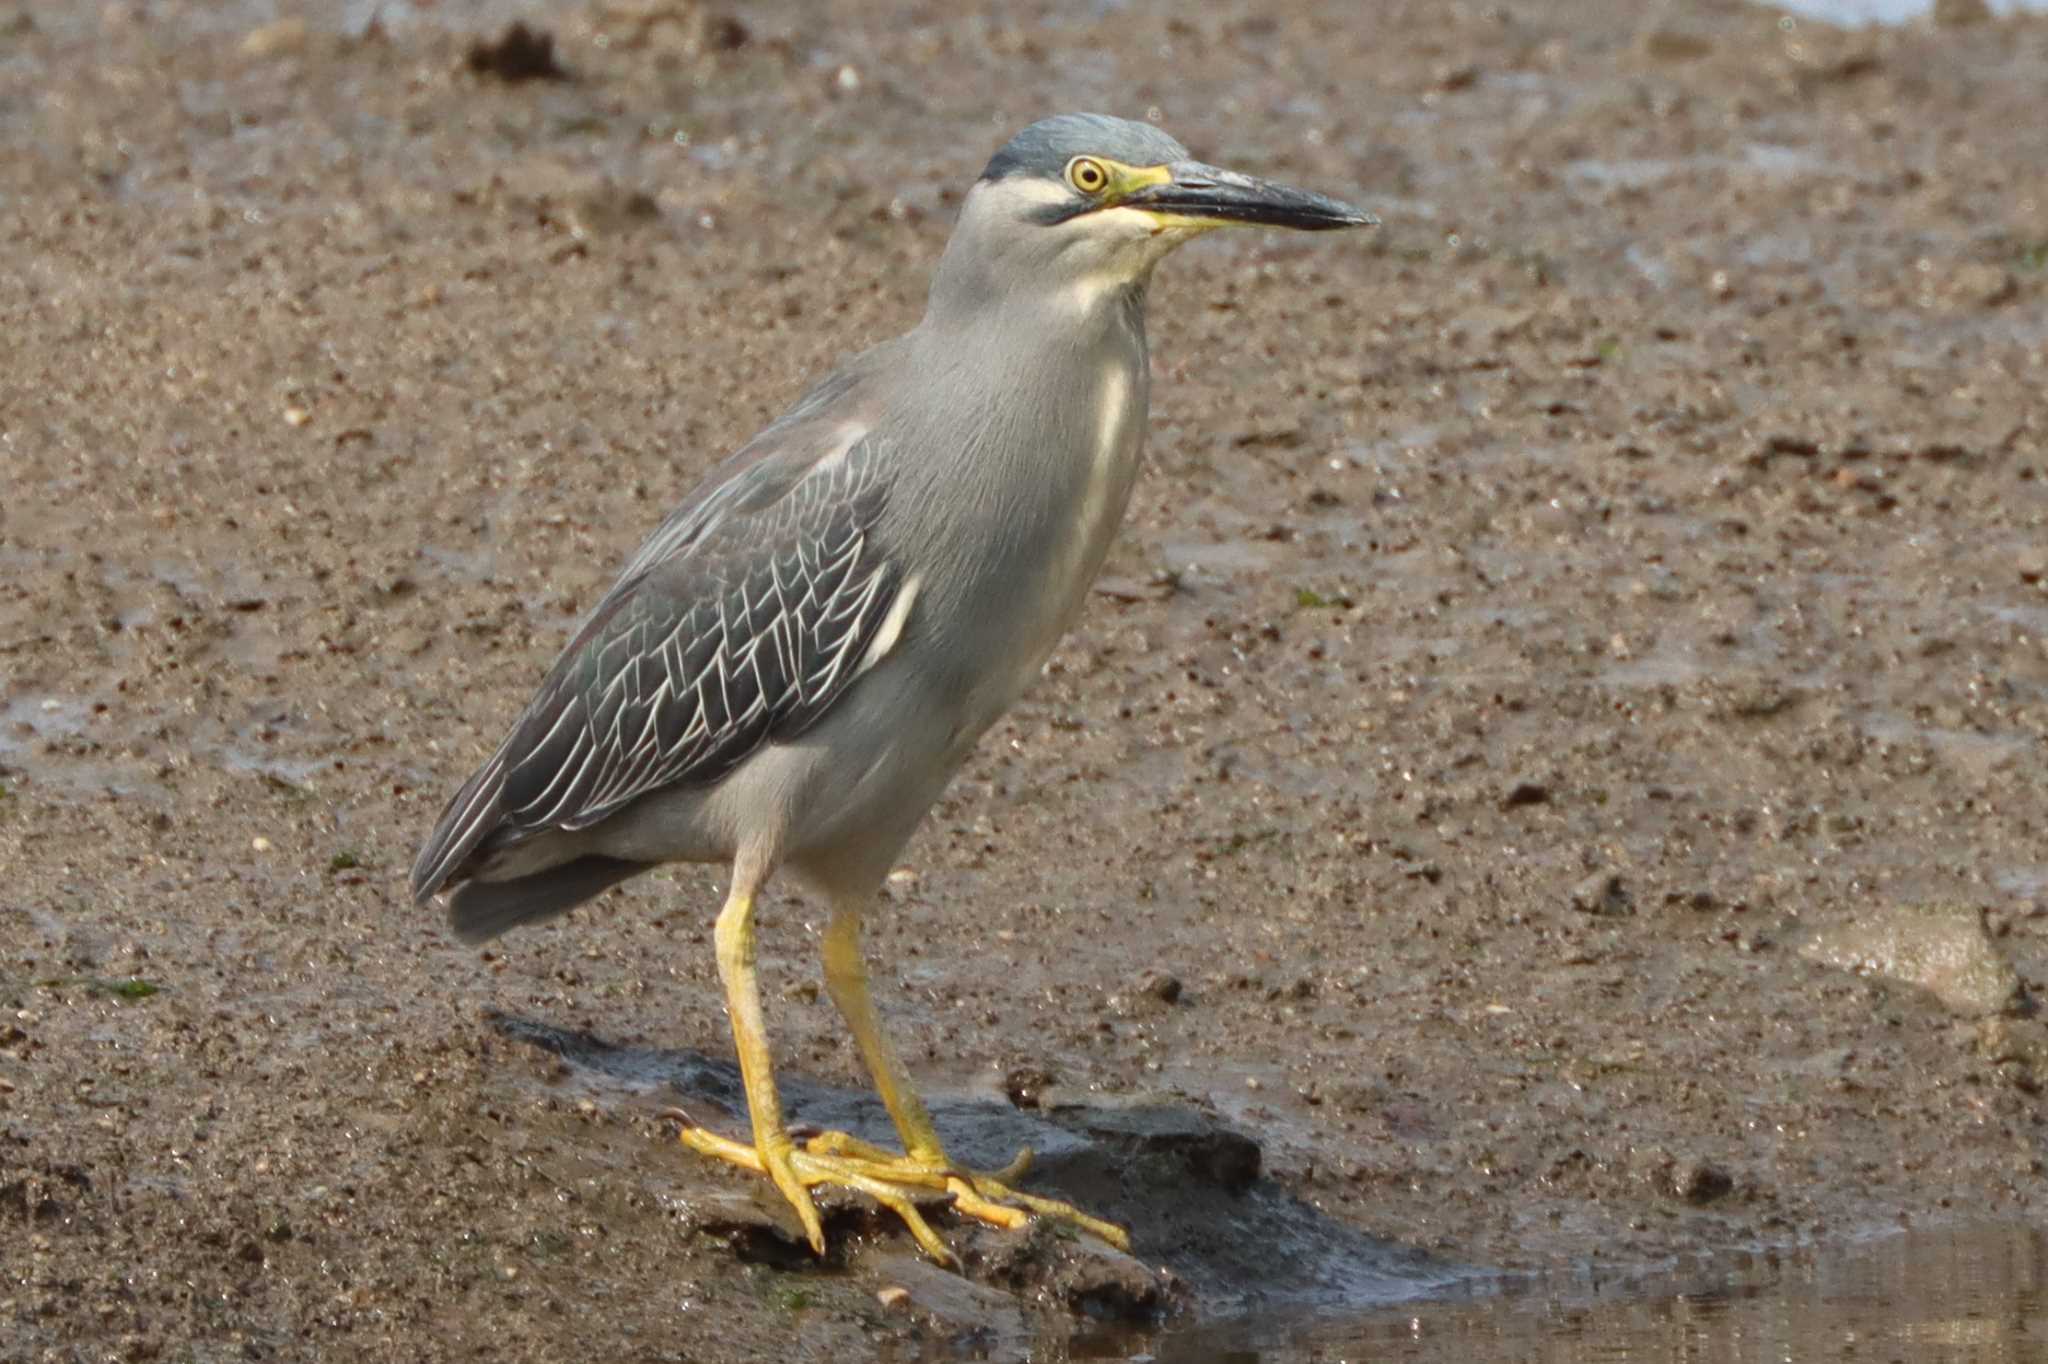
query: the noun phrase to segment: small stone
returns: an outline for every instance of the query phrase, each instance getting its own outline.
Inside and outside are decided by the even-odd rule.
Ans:
[[[2020,549],[2015,556],[2016,573],[2022,582],[2032,585],[2039,585],[2048,575],[2048,547],[2028,546]]]
[[[1765,719],[1778,716],[1798,705],[1806,696],[1802,690],[1769,673],[1734,670],[1724,674],[1706,692],[1707,711],[1718,721]],[[1853,470],[1843,470],[1849,474],[1853,484],[1856,476]]]
[[[259,59],[295,54],[306,47],[308,32],[305,20],[297,18],[287,18],[255,28],[245,35],[239,47],[243,55]]]
[[[1155,971],[1147,971],[1140,977],[1137,988],[1140,992],[1167,1004],[1176,1003],[1182,997],[1183,987],[1179,979],[1171,974]]]
[[[1011,1070],[1004,1079],[1004,1091],[1012,1106],[1021,1109],[1035,1109],[1040,1107],[1043,1094],[1056,1083],[1056,1078],[1050,1071],[1041,1067],[1023,1066]]]
[[[497,41],[479,40],[472,43],[465,54],[465,63],[472,72],[514,83],[535,79],[567,80],[568,74],[555,59],[553,34],[514,21]]]
[[[258,853],[264,853],[270,851],[272,847],[272,843],[266,836],[257,835],[251,841],[251,849]]]
[[[1732,1191],[1734,1184],[1732,1177],[1719,1167],[1701,1160],[1691,1160],[1678,1163],[1672,1171],[1672,1191],[1688,1203],[1699,1206],[1716,1200]]]
[[[2048,1080],[2048,1025],[2038,1019],[1998,1016],[1985,1019],[1978,1024],[1974,1040],[1979,1053],[1996,1067],[2004,1078],[2025,1093],[2036,1094]]]
[[[1570,906],[1580,913],[1604,916],[1624,916],[1631,912],[1632,904],[1623,879],[1618,873],[1603,870],[1586,877],[1570,893]]]
[[[1527,781],[1522,781],[1513,785],[1502,798],[1501,808],[1505,810],[1531,805],[1547,803],[1551,797],[1547,787],[1539,783]]]
[[[876,1295],[878,1301],[885,1311],[894,1312],[907,1311],[910,1305],[911,1297],[909,1290],[901,1285],[890,1285],[877,1290]]]
[[[304,427],[311,419],[311,414],[306,408],[294,405],[286,407],[283,414],[286,424],[295,428]]]
[[[2018,294],[2018,282],[2010,272],[1999,266],[1982,262],[1974,262],[1958,267],[1952,279],[1952,288],[1956,297],[1964,303],[1984,307],[1996,307],[2013,299]]]
[[[572,239],[582,241],[601,236],[616,236],[660,217],[660,207],[654,197],[641,190],[627,189],[608,180],[572,197],[567,203],[564,218]]]
[[[863,78],[853,65],[843,65],[835,75],[835,87],[842,93],[850,94],[859,91]]]

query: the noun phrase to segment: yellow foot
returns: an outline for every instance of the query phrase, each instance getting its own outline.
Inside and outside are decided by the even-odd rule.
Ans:
[[[902,1219],[921,1248],[934,1259],[956,1270],[960,1267],[958,1259],[932,1229],[912,1201],[918,1190],[873,1177],[854,1162],[815,1154],[803,1149],[773,1151],[766,1157],[754,1147],[707,1131],[677,1109],[668,1113],[684,1123],[680,1141],[697,1152],[771,1177],[798,1215],[814,1253],[825,1254],[822,1225],[808,1189],[821,1184],[852,1188],[864,1193]]]
[[[1120,1226],[1088,1215],[1066,1203],[1019,1192],[1009,1186],[1028,1169],[1032,1158],[1028,1150],[992,1175],[956,1169],[943,1159],[918,1159],[885,1150],[838,1131],[813,1136],[799,1148],[762,1150],[706,1130],[679,1109],[668,1113],[683,1124],[679,1139],[694,1151],[771,1177],[797,1214],[815,1254],[824,1254],[822,1225],[808,1189],[822,1184],[860,1190],[900,1218],[923,1250],[933,1259],[957,1271],[961,1264],[915,1206],[918,1198],[950,1193],[956,1211],[1004,1229],[1021,1229],[1036,1215],[1071,1224],[1121,1250],[1130,1250],[1129,1234]]]
[[[1089,1215],[1065,1202],[1024,1193],[1011,1186],[1032,1166],[1032,1151],[1023,1149],[1008,1165],[994,1172],[975,1172],[952,1165],[942,1154],[928,1158],[895,1153],[834,1130],[809,1137],[802,1149],[807,1154],[839,1160],[871,1177],[895,1185],[950,1192],[956,1211],[1002,1229],[1019,1230],[1037,1215],[1074,1226],[1125,1252],[1131,1248],[1128,1233],[1116,1224]]]

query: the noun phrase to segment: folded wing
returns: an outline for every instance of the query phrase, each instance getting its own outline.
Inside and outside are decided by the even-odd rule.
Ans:
[[[475,870],[489,855],[547,832],[587,829],[658,789],[717,781],[767,742],[794,739],[826,714],[865,667],[904,586],[902,570],[884,555],[871,534],[888,496],[872,437],[840,428],[827,446],[757,452],[657,530],[580,628],[501,747],[452,800],[413,866],[412,890],[419,901]]]

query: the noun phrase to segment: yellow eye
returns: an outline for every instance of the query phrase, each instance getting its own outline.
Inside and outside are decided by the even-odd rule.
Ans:
[[[1067,164],[1066,175],[1068,181],[1076,190],[1089,195],[1099,194],[1108,186],[1110,176],[1107,169],[1100,161],[1084,156],[1075,158]]]

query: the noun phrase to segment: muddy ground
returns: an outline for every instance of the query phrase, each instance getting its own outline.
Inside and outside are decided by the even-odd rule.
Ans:
[[[1510,1280],[1633,1275],[1940,1219],[2035,1217],[2046,1194],[2048,1035],[2028,999],[2048,976],[2048,398],[2048,21],[1843,32],[1750,6],[1131,4],[728,6],[631,0],[549,13],[562,79],[504,80],[465,55],[515,11],[323,10],[169,3],[0,9],[0,498],[0,1356],[29,1359],[794,1359],[1102,1349],[1103,1318],[1389,1298]],[[1134,1263],[1043,1232],[1015,1239],[939,1221],[969,1262],[964,1281],[919,1264],[897,1226],[840,1206],[831,1266],[808,1263],[753,1184],[677,1149],[664,1105],[733,1125],[729,1049],[709,943],[716,871],[665,872],[481,954],[458,947],[401,884],[415,845],[636,541],[699,475],[837,357],[913,323],[960,190],[1016,125],[1065,107],[1156,115],[1199,154],[1356,198],[1386,220],[1373,236],[1209,240],[1167,264],[1154,291],[1151,467],[1088,617],[926,822],[871,929],[883,1004],[965,1158],[1044,1147],[1046,1180],[1134,1227]],[[852,1049],[815,986],[819,911],[786,892],[763,929],[772,1029],[799,1118],[875,1125]]]

